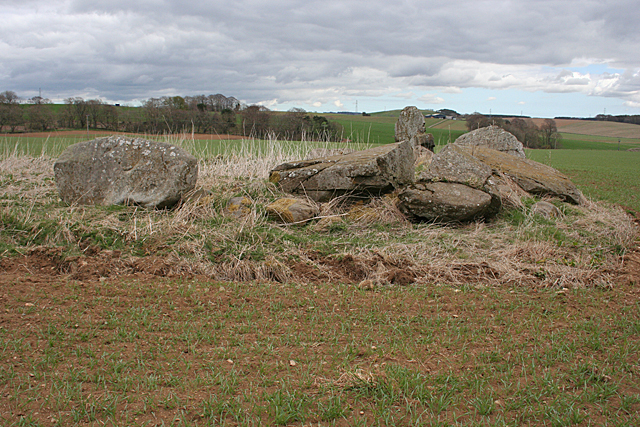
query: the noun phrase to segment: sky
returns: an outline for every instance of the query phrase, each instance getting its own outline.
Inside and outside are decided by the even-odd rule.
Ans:
[[[414,105],[421,109],[452,109],[462,113],[506,114],[539,117],[591,117],[597,114],[640,114],[640,9],[636,0],[477,0],[473,1],[439,0],[235,0],[231,1],[137,0],[0,0],[0,92],[11,89],[24,99],[40,95],[57,103],[72,96],[136,106],[152,97],[221,94],[234,97],[247,104],[260,104],[280,112],[294,107],[317,112],[339,111],[374,112]]]

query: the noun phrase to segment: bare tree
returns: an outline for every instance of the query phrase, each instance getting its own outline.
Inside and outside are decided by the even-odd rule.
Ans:
[[[235,110],[229,109],[223,109],[220,114],[221,116],[221,125],[220,134],[230,134],[235,131],[237,126],[237,122]]]
[[[96,129],[98,126],[98,122],[102,121],[103,109],[103,105],[104,105],[102,101],[98,99],[93,99],[91,100],[87,100],[85,103],[86,108],[85,111],[88,116],[89,123],[92,128]]]
[[[558,131],[556,122],[552,119],[545,119],[540,128],[540,132],[541,148],[557,148],[559,142],[561,141],[562,137]]]
[[[258,138],[261,138],[265,136],[269,128],[269,122],[270,118],[268,112],[268,108],[258,105],[252,105],[242,111],[242,131],[244,136],[250,136]]]
[[[532,148],[537,148],[539,145],[539,129],[531,119],[524,120],[520,118],[516,118],[505,122],[504,129],[513,134],[525,147]]]
[[[101,120],[101,125],[108,130],[119,131],[119,116],[117,107],[111,105],[103,104],[101,107],[101,112],[100,116]]]
[[[466,118],[466,126],[468,131],[472,131],[481,128],[490,126],[494,124],[499,125],[501,124],[496,123],[495,119],[490,118],[479,113],[474,113]]]
[[[35,105],[46,104],[51,104],[51,100],[40,96],[34,96],[28,100],[28,102]]]
[[[1,93],[0,94],[0,104],[18,104],[20,99],[17,94],[13,91],[8,90]]]
[[[79,97],[72,97],[65,100],[67,115],[67,119],[71,120],[69,123],[70,127],[76,127],[76,125],[81,128],[85,127],[87,123],[87,117],[88,113],[87,106],[87,102],[83,98]]]
[[[27,124],[29,129],[44,131],[54,128],[56,124],[55,115],[49,106],[40,103],[29,106],[27,110]]]
[[[20,105],[16,104],[0,104],[0,131],[6,126],[10,128],[10,132],[15,132],[16,129],[24,123],[23,116],[23,111]]]

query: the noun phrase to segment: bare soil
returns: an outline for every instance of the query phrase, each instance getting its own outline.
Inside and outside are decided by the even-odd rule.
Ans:
[[[163,320],[186,318],[203,309],[200,303],[183,292],[185,288],[166,276],[171,269],[166,260],[151,256],[132,260],[123,260],[117,251],[87,251],[87,255],[62,261],[57,250],[41,248],[23,257],[4,258],[0,262],[0,330],[30,332],[19,344],[30,349],[1,362],[18,378],[30,378],[29,389],[23,392],[30,395],[32,389],[50,396],[60,392],[55,379],[74,377],[74,368],[85,373],[87,356],[82,351],[105,355],[103,363],[112,355],[131,369],[142,353],[151,359],[137,362],[147,366],[139,375],[150,375],[164,366],[180,378],[205,378],[213,369],[230,375],[236,370],[240,376],[239,390],[263,382],[265,395],[277,392],[281,386],[278,381],[266,382],[262,372],[269,365],[274,378],[285,376],[290,381],[304,382],[304,368],[296,373],[297,365],[309,357],[309,351],[319,360],[335,360],[337,350],[348,345],[340,338],[336,345],[329,344],[332,331],[305,331],[317,339],[317,343],[281,346],[272,354],[241,353],[235,356],[215,355],[218,347],[194,346],[176,339],[176,332],[146,332],[147,337],[121,338],[128,328],[111,319],[124,319],[132,308],[139,310],[150,301],[143,298],[148,289],[162,289],[163,297],[154,308],[162,312]],[[464,317],[469,323],[492,317],[495,304],[519,304],[522,299],[538,300],[544,310],[560,310],[567,316],[598,318],[637,305],[640,296],[640,255],[640,247],[625,256],[624,267],[617,286],[608,292],[606,306],[585,307],[563,292],[552,303],[531,289],[527,295],[496,289],[497,296],[489,298],[483,293],[468,295],[442,292],[436,305],[425,305],[425,301],[387,296],[374,290],[369,296],[360,298],[344,297],[324,281],[331,277],[305,269],[302,263],[291,266],[300,279],[307,283],[293,300],[275,289],[257,296],[248,292],[232,292],[206,277],[179,277],[180,282],[201,291],[212,306],[204,309],[232,313],[234,307],[251,307],[254,317],[249,330],[233,322],[215,333],[217,342],[224,343],[240,339],[246,345],[279,338],[280,333],[292,335],[311,326],[295,319],[305,317],[308,310],[317,310],[327,316],[338,311],[348,316],[352,339],[365,343],[368,338],[366,330],[356,323],[375,313],[400,319],[447,315],[454,321]],[[131,418],[121,419],[122,425],[164,425],[181,420],[198,425],[205,421],[202,408],[213,391],[208,387],[183,388],[169,381],[150,394],[132,389],[111,410]],[[451,348],[436,341],[425,349],[424,357],[417,360],[392,351],[385,352],[364,344],[354,350],[352,364],[370,375],[382,375],[386,363],[435,375],[441,372],[465,372],[479,368],[470,361],[482,357],[494,347],[492,343],[474,342],[464,349],[462,358]],[[19,425],[20,419],[31,419],[43,425],[65,425],[80,413],[80,424],[99,425],[90,418],[106,416],[108,394],[97,379],[77,383],[87,408],[97,402],[97,413],[86,415],[83,407],[55,409],[43,394],[27,400],[10,396],[11,388],[5,388],[0,403],[1,415]],[[71,336],[90,335],[88,343],[77,342],[75,351],[67,359],[56,362],[56,371],[48,378],[38,373],[29,360],[33,356],[54,351],[57,345],[53,334],[48,341],[43,331],[59,331],[62,327]],[[348,283],[356,283],[363,278],[362,261],[350,256],[338,260],[312,255]],[[315,380],[304,392],[314,396],[329,383],[351,389],[342,383],[346,372],[331,362],[315,374]],[[375,405],[356,399],[348,417],[335,420],[337,426],[352,425],[355,416],[377,422],[373,412]],[[411,283],[411,266],[393,264],[381,258],[377,262],[385,263],[398,284]],[[511,325],[530,322],[534,308],[515,311],[507,323]],[[276,332],[270,328],[275,306],[281,306],[290,318],[280,319],[280,326],[288,329]],[[492,274],[481,266],[470,266],[462,271],[473,282],[473,276]],[[635,393],[639,390],[624,379],[619,386],[620,393]],[[515,340],[525,347],[534,339],[525,333]],[[606,415],[593,415],[590,421],[600,424],[607,422]],[[210,324],[198,324],[197,316],[191,321],[199,331],[211,328]],[[545,333],[568,326],[551,322]],[[114,377],[112,388],[123,387],[123,377]],[[466,414],[457,422],[477,422],[473,415]],[[495,396],[498,408],[512,396]],[[100,365],[89,378],[99,378],[105,367]],[[592,414],[598,414],[597,404],[582,408]],[[262,415],[266,426],[273,419],[266,409]],[[157,405],[152,411],[144,405],[153,400]],[[177,361],[188,368],[175,372]],[[155,353],[159,347],[165,352],[159,356]],[[245,403],[248,412],[252,403]]]

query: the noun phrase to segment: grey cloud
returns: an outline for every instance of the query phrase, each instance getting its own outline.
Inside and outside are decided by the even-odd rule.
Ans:
[[[0,88],[21,91],[47,86],[60,93],[91,90],[113,99],[145,98],[171,89],[183,95],[218,91],[254,102],[269,99],[293,99],[297,90],[303,100],[316,90],[318,98],[329,99],[338,87],[344,93],[372,94],[383,88],[410,86],[466,87],[481,84],[499,87],[513,85],[513,79],[505,79],[501,70],[483,80],[479,70],[466,69],[453,72],[447,66],[458,61],[475,61],[503,68],[513,66],[568,66],[576,59],[591,58],[623,65],[632,74],[621,79],[615,93],[623,95],[639,87],[632,71],[639,69],[640,38],[636,29],[639,13],[633,1],[592,2],[576,1],[495,1],[443,2],[370,0],[306,1],[239,0],[232,2],[186,2],[174,0],[112,0],[107,2],[81,1],[10,0],[0,4],[0,12],[13,18],[0,29]],[[585,80],[564,81],[565,85],[582,86]]]

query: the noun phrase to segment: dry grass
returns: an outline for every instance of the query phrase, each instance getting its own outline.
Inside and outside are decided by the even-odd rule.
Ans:
[[[621,259],[636,238],[636,226],[621,209],[593,202],[581,207],[570,206],[555,202],[564,212],[561,218],[550,220],[534,215],[526,203],[508,210],[495,221],[456,226],[409,223],[398,210],[393,195],[377,199],[368,204],[348,205],[339,199],[320,206],[320,218],[307,224],[284,226],[269,221],[264,213],[264,206],[282,195],[266,178],[270,169],[279,163],[304,157],[308,145],[287,151],[290,146],[271,141],[264,156],[264,147],[252,152],[249,143],[239,152],[200,161],[199,186],[209,193],[205,196],[188,201],[172,211],[150,211],[134,207],[100,208],[62,205],[58,200],[52,174],[53,158],[10,155],[0,161],[3,195],[1,209],[6,218],[23,218],[20,233],[31,234],[30,238],[13,238],[7,224],[2,239],[4,253],[25,253],[37,246],[62,247],[66,255],[91,257],[91,251],[118,249],[122,255],[113,271],[132,272],[140,270],[140,257],[158,257],[164,267],[159,270],[154,260],[153,269],[168,275],[202,275],[222,281],[345,281],[368,284],[409,283],[444,283],[457,286],[472,284],[485,286],[505,284],[526,286],[567,287],[611,286],[621,269]],[[238,218],[226,218],[223,212],[229,198],[246,195],[252,202],[250,213]],[[401,280],[395,276],[400,269],[410,274]]]

